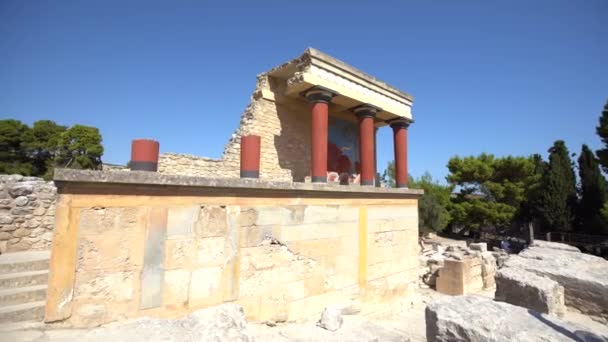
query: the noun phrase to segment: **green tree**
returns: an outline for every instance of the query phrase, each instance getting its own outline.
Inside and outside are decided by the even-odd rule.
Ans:
[[[563,140],[557,140],[549,151],[549,161],[546,172],[541,181],[541,189],[537,208],[540,220],[545,230],[571,231],[573,228],[577,198],[576,189],[576,180],[568,150]]]
[[[480,155],[461,158],[457,157],[451,158],[448,163],[449,174],[447,180],[453,186],[459,189],[458,195],[453,199],[451,209],[452,223],[463,227],[469,230],[476,230],[487,226],[502,229],[509,228],[518,219],[525,217],[523,208],[529,207],[528,200],[531,191],[538,182],[540,177],[537,172],[537,156],[517,157],[510,156],[498,158],[486,153]]]
[[[602,208],[606,202],[607,193],[606,182],[600,170],[598,160],[594,155],[587,145],[583,145],[581,153],[578,159],[578,166],[580,182],[580,201],[577,210],[577,223],[583,231],[596,234],[601,234],[607,232],[606,222],[601,215]]]
[[[101,159],[104,149],[102,145],[102,137],[97,128],[83,125],[74,125],[61,134],[59,152],[54,163],[58,167],[63,167],[79,169],[99,169],[101,166]]]
[[[604,149],[601,149],[596,152],[599,159],[599,162],[605,172],[608,172],[608,100],[607,100],[599,119],[599,124],[596,128],[596,131],[605,147]]]
[[[425,172],[418,180],[410,176],[409,185],[412,188],[424,190],[424,194],[419,200],[419,227],[421,231],[442,231],[449,224],[451,217],[449,210],[450,202],[450,198],[452,193],[453,187],[448,185],[443,185],[433,179],[429,172]]]
[[[384,184],[386,184],[387,187],[394,188],[396,184],[395,177],[395,166],[394,159],[393,161],[389,161],[385,170],[383,173],[382,179]]]
[[[31,175],[33,170],[32,165],[28,157],[26,147],[25,148],[26,138],[29,133],[29,127],[18,120],[10,119],[5,120],[0,120],[0,173],[9,174],[14,174]]]
[[[52,121],[48,120],[39,120],[34,123],[27,136],[26,148],[33,167],[33,174],[39,176],[43,176],[47,179],[51,178],[54,167],[54,163],[59,151],[62,134],[66,131],[66,127],[59,125]]]

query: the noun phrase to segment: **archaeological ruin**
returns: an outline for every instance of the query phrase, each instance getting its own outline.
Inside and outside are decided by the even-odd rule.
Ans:
[[[608,261],[565,244],[532,240],[521,252],[489,246],[484,242],[449,238],[435,234],[419,234],[418,203],[424,191],[408,188],[407,131],[412,121],[412,97],[316,49],[307,49],[301,56],[259,75],[252,97],[220,160],[161,151],[161,142],[149,139],[133,139],[129,166],[105,165],[101,171],[56,168],[53,181],[15,175],[0,175],[0,322],[37,321],[34,330],[8,331],[0,323],[0,336],[49,341],[55,336],[80,339],[80,333],[97,341],[119,336],[120,340],[293,340],[305,335],[311,340],[514,341],[608,341]],[[376,158],[378,129],[392,129],[396,184],[392,187],[379,181]]]
[[[134,140],[129,171],[92,171],[57,169],[54,180],[58,192],[44,318],[45,322],[61,322],[74,326],[91,326],[138,316],[176,317],[198,309],[230,301],[241,305],[248,319],[261,322],[295,320],[318,315],[328,303],[348,303],[354,300],[380,302],[413,293],[417,287],[418,247],[418,198],[423,191],[407,188],[407,129],[411,121],[412,97],[318,50],[308,49],[299,57],[258,76],[256,87],[236,133],[230,139],[220,160],[159,153],[159,143],[152,140]],[[387,125],[393,130],[397,188],[381,187],[376,176],[376,131]]]

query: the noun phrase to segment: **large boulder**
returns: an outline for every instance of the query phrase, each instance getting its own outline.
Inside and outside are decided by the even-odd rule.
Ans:
[[[519,306],[531,309],[538,312],[561,316],[565,313],[564,296],[564,288],[556,282],[546,277],[542,277],[530,272],[524,270],[513,268],[503,268],[496,273],[496,290],[495,299]]]
[[[581,252],[579,251],[581,250],[576,247],[561,243],[544,241],[542,240],[535,240],[531,243],[531,247],[548,248],[563,250],[574,252]]]
[[[442,297],[430,303],[425,310],[426,330],[426,337],[429,342],[440,342],[465,341],[476,342],[509,341],[513,342],[522,341],[606,341],[601,337],[596,335],[575,324],[564,321],[556,317],[541,314],[531,310],[505,303],[493,301],[489,298],[476,296],[459,296],[455,297]]]
[[[571,307],[583,313],[604,321],[608,320],[608,261],[598,257],[578,252],[550,248],[532,247],[523,251],[518,255],[511,256],[505,263],[504,267],[526,270],[540,276],[550,278],[564,287],[566,306]]]

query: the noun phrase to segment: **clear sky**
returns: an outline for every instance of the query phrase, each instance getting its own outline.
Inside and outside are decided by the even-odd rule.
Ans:
[[[143,137],[159,139],[162,152],[178,152],[218,158],[235,128],[254,88],[256,75],[300,54],[311,45],[415,96],[413,114],[416,121],[409,129],[409,171],[417,177],[426,170],[442,180],[447,172],[446,163],[451,156],[486,153],[523,155],[546,152],[555,139],[564,139],[572,152],[579,152],[583,142],[597,148],[601,145],[594,131],[608,92],[608,0],[563,1],[559,0],[473,1],[183,1],[42,1],[0,0],[0,118],[17,118],[29,124],[38,119],[50,119],[65,125],[82,124],[99,127],[104,137],[104,162],[125,164],[130,157],[130,139]],[[380,171],[393,156],[392,138],[389,127],[379,131],[378,158]]]

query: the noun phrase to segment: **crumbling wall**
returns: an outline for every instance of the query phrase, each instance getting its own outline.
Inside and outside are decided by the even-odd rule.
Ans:
[[[99,196],[82,198],[70,211],[71,218],[66,220],[69,229],[77,229],[77,262],[72,290],[64,290],[50,283],[59,293],[74,293],[68,301],[52,299],[47,305],[47,310],[64,312],[69,306],[68,322],[76,326],[89,326],[136,316],[176,316],[204,307],[230,301],[242,305],[249,320],[272,322],[301,319],[317,315],[330,303],[346,303],[353,299],[382,301],[410,293],[417,285],[417,200],[371,200],[284,198],[229,197],[123,196]],[[60,259],[51,264],[51,273],[66,266]],[[63,195],[65,204],[70,195]]]
[[[49,249],[53,232],[55,212],[56,189],[52,182],[47,182],[40,178],[32,177],[25,177],[18,175],[0,175],[0,253],[30,250],[42,250]]]
[[[171,174],[211,177],[239,177],[240,161],[240,137],[244,135],[257,135],[261,136],[260,178],[272,180],[291,181],[304,181],[305,176],[309,175],[310,163],[310,114],[307,103],[302,99],[294,99],[282,97],[278,99],[274,98],[269,79],[267,75],[263,74],[258,77],[255,90],[247,107],[241,117],[239,126],[229,140],[224,149],[221,159],[214,159],[182,154],[164,153],[159,156],[159,172]]]

